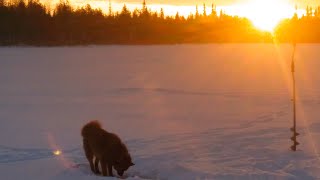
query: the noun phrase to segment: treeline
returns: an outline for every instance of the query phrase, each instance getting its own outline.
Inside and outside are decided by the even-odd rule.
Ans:
[[[320,43],[320,6],[312,10],[312,8],[307,6],[306,10],[306,14],[304,15],[300,18],[299,19],[296,13],[291,19],[286,19],[279,23],[274,32],[278,41],[283,42],[294,42],[292,41],[299,43]]]
[[[43,45],[47,46],[64,45],[110,44],[162,44],[195,43],[244,42],[273,42],[273,37],[271,33],[260,31],[254,27],[248,19],[234,16],[230,16],[221,12],[217,13],[213,4],[211,12],[206,12],[206,8],[204,4],[203,10],[199,13],[198,6],[195,14],[191,14],[187,17],[181,16],[178,13],[172,17],[164,15],[163,9],[159,12],[151,12],[144,1],[141,9],[136,9],[131,12],[124,4],[122,11],[114,13],[110,12],[106,15],[100,10],[91,8],[90,5],[80,8],[74,9],[67,1],[58,3],[54,9],[49,9],[38,1],[34,0],[25,1],[21,0],[15,3],[5,3],[4,0],[0,0],[0,45]],[[303,34],[307,27],[309,40],[316,41],[312,38],[319,36],[320,22],[318,17],[313,15],[298,19],[297,17],[283,22],[279,25],[276,32],[276,36],[282,42],[291,41],[293,35]],[[293,32],[298,29],[298,33],[287,33],[288,31]],[[318,42],[320,42],[320,37],[318,37]]]

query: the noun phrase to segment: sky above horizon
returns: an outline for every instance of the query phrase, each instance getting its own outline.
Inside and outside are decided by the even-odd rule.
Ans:
[[[210,4],[214,3],[215,4],[218,6],[227,6],[236,4],[240,4],[245,3],[250,1],[252,0],[204,0],[200,1],[192,0],[173,0],[169,2],[166,0],[146,0],[147,4],[160,4],[175,5],[190,6],[188,5],[204,4],[202,3]],[[320,5],[320,1],[318,0],[277,0],[280,1],[288,2],[291,4],[296,4],[299,6],[303,6],[300,8],[303,8],[308,5],[313,6],[315,6]],[[123,1],[119,0],[112,0],[112,2],[117,3],[126,3],[141,4],[142,0],[127,0]]]
[[[199,1],[193,0],[170,0],[172,1],[164,0],[146,0],[147,5],[152,7],[157,6],[169,7],[170,6],[175,7],[179,6],[186,7],[195,7],[196,5],[201,6],[205,3],[207,6],[211,6],[211,4],[215,4],[218,7],[225,8],[223,7],[237,6],[253,2],[264,1],[271,1],[269,0],[203,0]],[[299,9],[304,9],[308,6],[314,6],[312,7],[320,6],[320,0],[277,0],[278,2],[293,6],[294,7],[296,4]],[[69,0],[73,5],[80,6],[87,4],[89,4],[95,7],[100,7],[104,10],[108,5],[109,0]],[[141,7],[142,1],[144,0],[110,0],[115,10],[119,10],[125,3],[129,7]],[[39,0],[47,4],[54,4],[59,2],[61,0]]]
[[[206,5],[206,11],[209,15],[212,11],[211,5],[214,4],[218,13],[222,11],[226,14],[234,16],[247,17],[257,26],[266,30],[271,30],[281,19],[290,18],[297,12],[298,16],[302,16],[305,12],[306,7],[309,6],[315,7],[320,5],[320,0],[204,0],[200,1],[190,0],[173,0],[169,2],[166,0],[146,0],[147,8],[152,11],[160,12],[160,9],[163,8],[165,14],[169,16],[174,16],[177,12],[181,15],[186,17],[191,14],[195,14],[196,10],[196,6],[197,4],[199,13],[204,13],[204,2]],[[104,13],[108,14],[109,4],[109,0],[68,0],[74,7],[81,7],[90,4],[94,8],[100,8]],[[113,12],[119,12],[125,4],[129,10],[141,9],[143,0],[127,0],[123,1],[119,0],[110,0]],[[61,0],[39,0],[47,4],[48,4],[52,7]],[[294,10],[297,5],[298,11]]]
[[[163,7],[167,13],[171,15],[182,9],[185,13],[189,13],[195,10],[195,6],[198,5],[200,10],[204,3],[208,6],[206,7],[211,10],[211,4],[216,5],[218,10],[222,9],[228,11],[228,9],[238,7],[236,8],[241,9],[243,5],[255,3],[258,4],[262,4],[266,2],[270,4],[273,3],[275,7],[273,8],[278,8],[277,6],[286,4],[287,8],[290,7],[294,8],[296,4],[299,10],[304,10],[307,6],[311,6],[315,7],[320,5],[320,0],[259,0],[203,0],[199,1],[193,0],[173,0],[168,2],[167,0],[146,0],[147,6],[152,10],[158,10]],[[113,8],[115,11],[119,11],[123,7],[124,3],[129,9],[140,8],[143,0],[110,0]],[[77,6],[81,6],[85,4],[89,4],[96,8],[100,8],[105,11],[108,10],[109,0],[68,0],[73,4]],[[42,0],[48,2],[59,2],[59,0]],[[232,15],[236,14],[240,11],[232,13]],[[245,9],[246,11],[251,9]]]
[[[271,8],[272,10],[277,9],[283,11],[286,16],[291,16],[294,12],[295,5],[297,5],[298,9],[301,10],[300,15],[308,5],[315,7],[320,5],[320,0],[204,0],[200,1],[190,0],[173,0],[169,2],[166,0],[146,0],[146,3],[149,9],[153,11],[158,11],[163,7],[165,14],[170,15],[175,15],[176,12],[178,12],[182,15],[186,16],[195,11],[195,6],[198,5],[199,7],[199,12],[203,12],[203,4],[205,3],[207,7],[207,12],[211,12],[211,4],[216,5],[218,11],[223,10],[228,14],[233,15],[246,16],[247,13],[253,9],[251,4],[255,4],[255,6],[266,6],[264,8]],[[112,7],[113,11],[120,11],[125,3],[130,10],[132,10],[136,8],[140,9],[142,5],[142,0],[110,0]],[[93,8],[101,8],[104,12],[108,12],[109,0],[69,0],[73,5],[78,6],[82,6],[86,4],[90,4]],[[59,2],[59,0],[42,0],[50,3],[54,2]]]

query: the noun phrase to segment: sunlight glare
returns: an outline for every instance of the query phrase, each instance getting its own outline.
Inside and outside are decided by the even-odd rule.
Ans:
[[[52,153],[57,156],[61,155],[62,152],[59,150],[57,150]]]
[[[249,18],[256,27],[262,30],[269,31],[273,31],[275,27],[282,19],[292,17],[295,11],[295,9],[293,5],[291,5],[287,0],[287,2],[283,0],[251,0],[246,3],[242,5],[239,5],[239,10],[241,9],[242,12],[234,12],[234,13],[245,16],[245,17]]]
[[[221,6],[217,5],[218,16],[220,11],[222,11],[227,14],[233,16],[245,17],[251,20],[254,26],[262,30],[272,32],[277,24],[283,19],[292,17],[296,11],[293,3],[288,0],[248,0],[226,6]],[[188,5],[157,4],[156,4],[147,4],[147,8],[152,11],[160,12],[162,7],[166,16],[175,16],[178,11],[179,15],[186,17],[191,14],[195,14],[196,10],[196,6],[188,4]],[[77,1],[71,0],[72,4],[78,7],[85,6],[86,4],[90,4],[92,8],[100,8],[104,13],[108,14],[108,3],[105,1],[91,0],[93,1]],[[111,2],[113,12],[120,12],[125,3],[127,7],[132,12],[135,8],[139,9],[142,7],[141,3],[127,3]],[[198,5],[199,14],[203,14],[203,4]],[[208,4],[206,7],[207,14],[211,14],[211,6]],[[297,11],[299,17],[305,12],[299,8],[298,13]]]

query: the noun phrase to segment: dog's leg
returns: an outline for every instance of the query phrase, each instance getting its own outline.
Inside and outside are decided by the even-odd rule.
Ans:
[[[103,176],[108,176],[107,165],[105,161],[101,160],[100,163],[101,163],[102,173]]]
[[[89,161],[90,167],[92,172],[95,172],[94,169],[93,159],[90,159]]]
[[[109,176],[113,176],[112,177],[114,176],[112,170],[112,166],[109,162],[108,167]]]
[[[83,141],[83,145],[86,157],[89,162],[91,170],[93,171],[91,172],[95,172],[94,169],[93,158],[93,154],[87,141],[87,140],[84,139]]]
[[[95,164],[94,165],[95,169],[94,169],[96,174],[100,174],[99,167],[99,159],[97,158],[95,158]]]

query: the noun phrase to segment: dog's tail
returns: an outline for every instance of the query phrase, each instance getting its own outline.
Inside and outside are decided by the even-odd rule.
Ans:
[[[83,137],[87,137],[94,133],[96,130],[101,129],[101,125],[99,121],[98,120],[95,120],[91,121],[85,125],[83,127],[81,131],[82,138]]]

